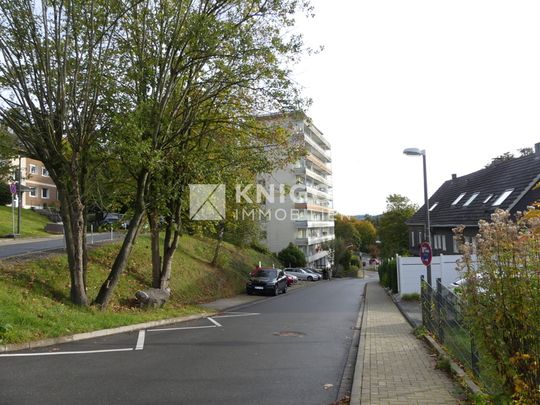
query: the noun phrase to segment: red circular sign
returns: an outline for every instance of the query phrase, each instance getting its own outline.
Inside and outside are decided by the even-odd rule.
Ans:
[[[431,245],[427,242],[423,242],[420,246],[420,256],[422,263],[426,266],[430,265],[430,264],[432,260],[432,250]]]

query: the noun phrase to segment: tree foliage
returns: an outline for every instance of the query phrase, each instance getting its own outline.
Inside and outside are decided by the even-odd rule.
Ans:
[[[404,255],[408,255],[408,228],[405,222],[415,213],[418,208],[415,204],[411,203],[407,197],[396,194],[392,194],[387,197],[387,209],[382,215],[380,219],[379,232],[379,237],[381,241],[380,251],[383,258],[392,258],[397,254]]]
[[[304,254],[297,246],[290,242],[289,245],[278,253],[278,258],[283,265],[287,267],[302,267],[306,265],[306,259]]]

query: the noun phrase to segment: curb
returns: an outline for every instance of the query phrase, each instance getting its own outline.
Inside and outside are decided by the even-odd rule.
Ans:
[[[407,321],[413,328],[414,329],[422,325],[423,324],[417,324],[406,312],[402,307],[399,302],[395,299],[394,295],[387,291],[388,295],[392,298],[392,300],[397,307],[398,309]]]
[[[357,327],[359,321],[360,325],[359,334],[360,334],[355,368],[354,367],[353,381],[350,398],[350,404],[361,404],[362,381],[364,366],[364,361],[366,337],[367,316],[365,316],[365,309],[367,305],[367,282],[364,287],[364,300],[361,315],[357,322]]]
[[[0,353],[30,349],[83,340],[135,331],[148,328],[193,320],[201,319],[212,315],[216,313],[205,312],[200,314],[154,321],[123,326],[119,327],[88,332],[65,336],[15,344],[0,345]]]

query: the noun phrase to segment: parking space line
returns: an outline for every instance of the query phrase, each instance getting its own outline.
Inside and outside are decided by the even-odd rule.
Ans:
[[[140,330],[138,336],[137,342],[136,345],[135,350],[141,350],[144,348],[145,334],[145,330]]]
[[[260,313],[236,313],[232,312],[228,313],[227,311],[226,315],[221,315],[213,316],[214,320],[216,318],[223,318],[240,317],[251,316],[260,315]]]
[[[208,317],[207,319],[213,323],[216,327],[222,327],[222,325],[213,319],[211,318],[213,317]]]
[[[52,352],[28,353],[16,353],[0,354],[0,357],[20,357],[41,356],[62,355],[83,354],[87,354],[106,353],[113,352],[132,351],[134,348],[123,348],[119,349],[108,349],[100,350],[78,351]]]
[[[156,332],[165,331],[184,330],[202,329],[211,328],[216,328],[216,326],[214,325],[209,325],[208,326],[204,326],[184,327],[169,328],[155,329],[149,329],[148,332]]]

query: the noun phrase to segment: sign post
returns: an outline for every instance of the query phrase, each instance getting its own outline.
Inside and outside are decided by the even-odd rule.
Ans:
[[[17,187],[16,183],[10,183],[10,190],[12,197],[12,233],[14,238],[15,236],[15,216],[14,212],[15,200],[15,196],[17,192]]]
[[[431,246],[429,242],[422,242],[420,246],[420,256],[422,263],[426,266],[427,270],[427,281],[430,286],[431,286],[431,268],[432,254],[432,250]]]

